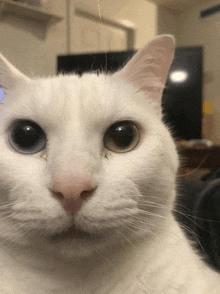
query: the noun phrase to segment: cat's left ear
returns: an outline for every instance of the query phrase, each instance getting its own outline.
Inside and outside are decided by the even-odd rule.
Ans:
[[[132,84],[137,88],[137,90],[145,92],[148,99],[152,101],[156,108],[161,110],[161,100],[162,94],[166,81],[168,72],[174,56],[175,47],[175,43],[174,38],[170,35],[160,35],[149,42],[136,53],[128,62],[122,70],[117,73],[118,74]]]
[[[27,77],[17,69],[4,57],[0,53],[0,88],[1,88],[5,90],[10,90],[14,88],[15,85],[23,81],[29,81],[29,78]]]

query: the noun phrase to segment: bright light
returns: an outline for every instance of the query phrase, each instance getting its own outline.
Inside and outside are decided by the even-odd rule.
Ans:
[[[188,78],[188,73],[184,70],[178,70],[171,72],[170,76],[170,80],[175,83],[181,83],[185,82]]]
[[[121,20],[121,23],[127,27],[135,27],[134,23],[130,22],[132,21],[126,20]]]

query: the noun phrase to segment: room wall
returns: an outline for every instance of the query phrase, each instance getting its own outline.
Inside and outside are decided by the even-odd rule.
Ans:
[[[136,49],[141,47],[150,39],[156,36],[157,30],[157,6],[154,4],[145,0],[110,0],[102,0],[98,2],[97,0],[74,0],[75,5],[92,13],[99,16],[104,17],[117,22],[120,23],[122,19],[128,20],[134,24],[134,28],[136,31],[135,47]]]
[[[56,57],[58,53],[66,53],[66,22],[65,18],[66,10],[66,4],[65,0],[53,0],[47,4],[53,3],[49,7],[50,11],[56,14],[63,16],[64,20],[54,26],[53,26],[46,31],[44,25],[41,23],[26,19],[13,15],[3,15],[3,19],[0,23],[0,52],[27,75],[46,75],[56,73]]]
[[[47,4],[48,10],[65,18],[62,21],[51,27],[46,32],[43,24],[11,15],[3,15],[3,19],[0,23],[0,52],[27,75],[39,75],[46,76],[56,73],[56,64],[57,54],[67,54],[67,41],[66,30],[67,26],[66,11],[67,4],[70,2],[92,13],[106,17],[118,22],[122,19],[127,19],[134,23],[137,32],[135,42],[135,48],[140,48],[143,44],[156,35],[156,6],[144,0],[134,0],[130,1],[126,0],[103,0],[98,2],[97,0],[44,0]]]
[[[197,5],[182,13],[178,13],[174,11],[169,11],[162,7],[158,9],[158,32],[163,33],[173,33],[176,38],[177,46],[195,46],[200,45],[204,47],[203,72],[204,77],[203,82],[203,98],[204,106],[206,106],[203,119],[203,136],[208,139],[212,140],[216,143],[220,143],[220,88],[219,84],[220,78],[220,13],[215,14],[205,18],[200,18],[200,11],[220,2],[216,0],[210,0],[205,3]]]
[[[158,9],[157,12],[157,34],[171,34],[178,37],[180,24],[179,21],[179,17],[181,14],[181,12],[176,11],[161,5]]]

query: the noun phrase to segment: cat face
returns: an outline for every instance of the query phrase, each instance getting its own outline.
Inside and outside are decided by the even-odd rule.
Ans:
[[[130,239],[149,236],[163,224],[164,218],[171,209],[174,196],[174,185],[177,166],[177,157],[174,144],[168,131],[161,121],[160,105],[162,92],[168,70],[173,57],[173,39],[169,36],[160,36],[151,41],[136,54],[122,70],[112,75],[85,74],[81,78],[74,75],[60,76],[52,78],[30,79],[19,72],[4,58],[0,56],[0,84],[5,93],[5,99],[0,105],[0,223],[0,239],[6,241],[38,246],[64,256],[86,256],[115,244],[130,242]]]

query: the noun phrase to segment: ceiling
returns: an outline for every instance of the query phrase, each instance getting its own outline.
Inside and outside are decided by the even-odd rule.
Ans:
[[[165,5],[165,6],[176,10],[183,11],[190,8],[190,7],[203,3],[211,1],[212,0],[147,0],[158,5]]]

